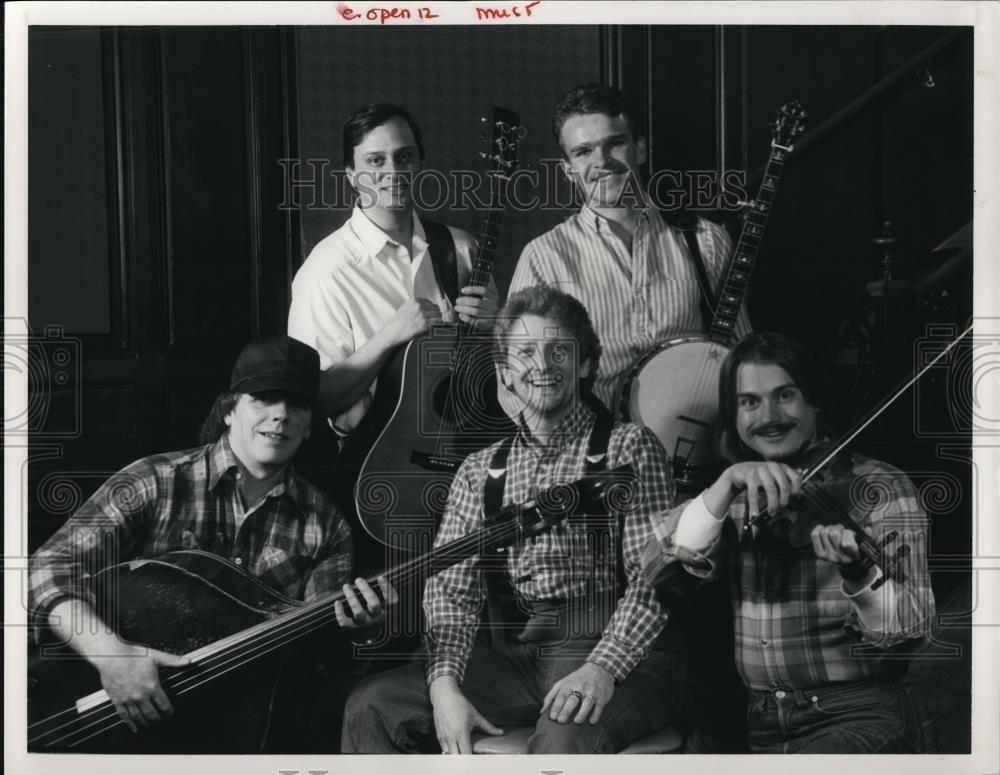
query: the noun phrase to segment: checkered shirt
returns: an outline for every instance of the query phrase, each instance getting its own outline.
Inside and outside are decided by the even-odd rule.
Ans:
[[[749,689],[810,688],[834,682],[854,682],[892,673],[891,660],[905,659],[905,649],[929,634],[935,615],[927,561],[928,520],[912,483],[902,472],[886,464],[851,453],[852,483],[849,514],[861,527],[870,527],[877,544],[891,531],[899,534],[886,553],[891,556],[904,543],[910,546],[905,582],[888,581],[882,588],[883,601],[894,601],[878,627],[865,626],[855,606],[843,591],[841,575],[834,564],[817,559],[809,547],[795,550],[787,542],[753,527],[753,535],[740,536],[747,505],[744,493],[731,504],[721,537],[700,553],[676,547],[671,540],[686,503],[678,506],[654,525],[655,537],[643,555],[644,575],[653,585],[688,574],[705,579],[727,578],[734,617],[736,665]],[[808,506],[802,506],[798,518],[810,521]]]
[[[36,624],[44,624],[53,605],[64,597],[80,597],[94,605],[95,597],[86,585],[89,577],[103,568],[141,556],[148,557],[175,550],[202,549],[232,561],[275,590],[294,599],[308,600],[338,590],[349,578],[352,566],[352,542],[348,525],[330,500],[288,467],[286,474],[237,528],[236,515],[245,512],[238,490],[239,466],[225,436],[216,443],[194,449],[150,456],[135,462],[107,480],[33,556],[29,564],[29,609]]]
[[[606,461],[609,469],[628,463],[635,468],[637,488],[625,508],[622,553],[628,584],[588,661],[606,668],[619,683],[642,660],[666,623],[667,615],[640,574],[640,553],[652,536],[652,517],[669,510],[676,492],[663,447],[651,432],[637,425],[617,423],[611,432]],[[507,570],[522,600],[547,603],[597,595],[615,587],[619,514],[609,509],[611,518],[597,540],[579,525],[560,523],[549,531],[511,547],[507,554]],[[471,558],[432,577],[425,588],[424,607],[428,624],[428,682],[447,674],[462,680],[477,628],[485,594],[480,558]],[[580,406],[560,423],[545,446],[522,429],[515,438],[508,458],[503,503],[523,503],[549,487],[578,479],[585,474],[585,458],[596,415],[590,409]],[[469,456],[456,474],[435,546],[445,544],[481,529],[483,522],[483,494],[487,471],[498,444]],[[602,544],[611,551],[597,551]]]

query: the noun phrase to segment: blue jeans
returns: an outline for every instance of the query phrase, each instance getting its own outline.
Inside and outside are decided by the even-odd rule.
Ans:
[[[747,714],[750,748],[755,753],[814,753],[835,754],[858,753],[921,753],[923,748],[921,729],[910,695],[903,684],[862,682],[839,685],[833,684],[809,690],[780,689],[764,691],[750,690]]]
[[[654,649],[615,690],[598,723],[560,724],[538,715],[543,699],[553,684],[582,665],[597,641],[589,639],[559,642],[512,643],[501,646],[480,643],[473,650],[462,686],[463,695],[490,721],[506,731],[519,726],[532,726],[536,729],[528,743],[528,753],[612,753],[670,723],[681,703],[686,659],[683,655]],[[413,753],[438,750],[423,660],[410,665],[367,678],[351,694],[345,712],[342,741],[342,753]]]

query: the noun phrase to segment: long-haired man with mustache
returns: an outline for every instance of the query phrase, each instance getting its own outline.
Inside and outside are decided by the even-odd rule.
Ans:
[[[433,322],[457,317],[490,326],[498,305],[495,287],[468,286],[476,240],[462,230],[431,222],[415,213],[414,179],[422,169],[425,153],[420,127],[410,113],[401,106],[381,102],[357,110],[343,126],[343,163],[358,200],[349,221],[316,245],[294,278],[287,333],[320,351],[322,375],[319,406],[340,433],[350,433],[367,411],[375,378],[393,350],[429,328]]]
[[[697,270],[685,237],[668,221],[672,213],[660,213],[643,187],[640,170],[647,161],[647,142],[636,130],[623,93],[610,86],[587,84],[569,90],[556,106],[552,127],[565,175],[578,187],[584,201],[580,211],[524,247],[509,292],[545,283],[579,299],[586,306],[604,349],[594,394],[613,412],[622,379],[639,354],[672,336],[702,332],[712,311],[701,303]],[[716,288],[732,246],[726,230],[702,217],[690,221],[709,282]],[[737,323],[737,336],[750,331],[744,311]]]
[[[719,388],[723,447],[734,463],[698,497],[676,508],[654,525],[655,537],[644,553],[644,574],[660,590],[684,595],[704,580],[725,579],[732,605],[736,665],[749,693],[749,747],[759,753],[920,753],[921,734],[912,702],[900,680],[907,667],[906,652],[929,635],[935,612],[926,557],[927,520],[912,482],[895,468],[852,452],[843,452],[831,466],[841,484],[836,488],[812,484],[806,493],[798,469],[824,438],[818,399],[823,383],[798,345],[783,335],[761,332],[744,338],[730,353],[721,370]],[[858,533],[824,516],[844,512],[892,557],[903,541],[910,547],[904,577],[874,583],[888,569],[875,566],[859,549]],[[767,517],[753,521],[766,507]]]

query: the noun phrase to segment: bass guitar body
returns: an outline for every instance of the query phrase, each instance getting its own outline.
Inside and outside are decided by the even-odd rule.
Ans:
[[[718,419],[718,384],[721,365],[729,351],[729,347],[699,336],[672,339],[647,352],[645,356],[638,360],[625,380],[620,398],[619,412],[626,420],[644,425],[652,431],[662,443],[671,459],[676,482],[687,487],[699,487],[709,482],[722,464],[715,431]]]
[[[461,369],[456,369],[453,358],[458,330],[453,325],[439,324],[398,351],[380,375],[373,404],[338,459],[338,476],[353,482],[352,503],[361,524],[378,542],[398,549],[422,553],[428,551],[447,501],[451,480],[464,458],[513,432],[513,426],[500,407],[496,397],[496,379],[488,335],[465,340]]]
[[[41,752],[159,753],[259,753],[267,737],[278,668],[273,654],[262,659],[230,658],[228,665],[209,659],[175,673],[161,672],[161,685],[173,703],[174,714],[133,734],[120,720],[113,706],[102,693],[98,672],[88,661],[66,646],[39,645],[29,657],[28,751]],[[256,625],[297,603],[281,596],[218,556],[199,551],[178,551],[147,560],[137,560],[107,568],[91,579],[95,594],[109,603],[101,606],[104,621],[125,640],[175,654],[186,654]]]

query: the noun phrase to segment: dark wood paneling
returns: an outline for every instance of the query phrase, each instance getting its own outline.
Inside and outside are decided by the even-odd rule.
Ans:
[[[66,136],[75,136],[80,121],[101,121],[103,150],[86,179],[91,200],[60,194],[57,176],[32,175],[38,198],[31,201],[29,217],[46,219],[66,237],[65,222],[85,210],[97,229],[110,235],[104,244],[78,239],[73,257],[42,239],[29,243],[29,272],[34,298],[58,307],[59,293],[72,293],[112,322],[109,333],[72,336],[68,331],[31,346],[38,352],[31,398],[44,425],[32,440],[34,454],[29,471],[30,531],[34,545],[64,516],[38,488],[63,474],[89,483],[148,453],[194,446],[199,426],[217,392],[226,386],[235,355],[250,337],[284,331],[289,280],[298,233],[289,234],[290,215],[280,210],[279,159],[295,155],[294,119],[283,114],[294,102],[286,34],[276,28],[75,28],[60,31],[63,63],[86,41],[101,40],[101,67],[65,68],[58,88],[91,96],[83,109],[59,114]],[[61,101],[43,74],[32,81],[29,139],[33,152],[42,156],[53,148],[65,156],[60,136],[35,130]],[[100,268],[113,292],[100,294],[62,268],[79,266]],[[56,369],[53,359],[56,348],[73,350],[69,363]],[[52,40],[51,31],[32,27],[32,40]],[[93,487],[79,487],[84,498]]]
[[[247,119],[243,33],[239,29],[181,28],[161,31],[161,57],[165,130],[170,326],[171,346],[177,349],[203,348],[240,339],[255,326],[252,315],[256,300],[253,296],[251,233],[248,228]]]

